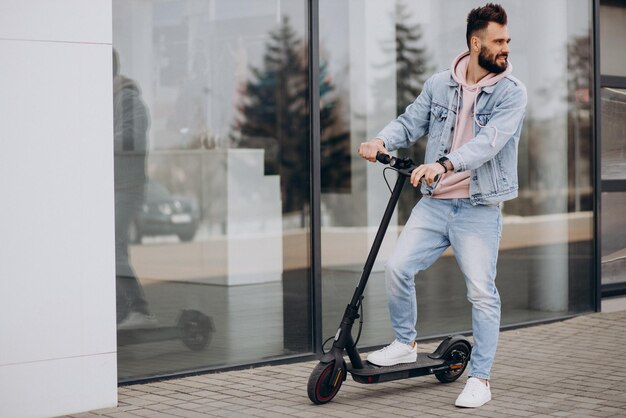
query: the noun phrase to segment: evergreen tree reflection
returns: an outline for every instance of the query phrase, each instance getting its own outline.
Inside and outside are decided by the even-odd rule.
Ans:
[[[252,76],[242,88],[242,99],[238,107],[238,116],[234,126],[233,142],[240,148],[263,148],[265,152],[265,174],[280,174],[283,213],[304,211],[309,202],[310,166],[310,98],[308,80],[309,74],[306,44],[298,36],[285,16],[279,28],[270,32],[261,67],[251,67]],[[321,150],[322,191],[347,191],[350,187],[350,167],[349,134],[338,113],[339,101],[333,94],[335,88],[326,62],[322,61],[320,65],[320,104]]]

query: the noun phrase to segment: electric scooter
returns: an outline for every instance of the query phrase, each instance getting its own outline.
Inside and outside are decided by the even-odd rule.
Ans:
[[[117,338],[119,346],[131,345],[150,342],[154,342],[180,339],[185,346],[193,351],[200,351],[205,349],[209,345],[212,335],[215,330],[212,318],[197,310],[190,309],[181,311],[175,325],[127,329],[117,329]]]
[[[334,337],[333,345],[330,351],[323,355],[309,377],[307,388],[309,399],[316,404],[325,404],[333,399],[350,372],[356,382],[366,384],[378,383],[433,374],[441,383],[450,383],[459,378],[465,370],[471,355],[471,343],[461,335],[449,336],[442,341],[433,353],[418,353],[416,362],[389,366],[377,366],[362,360],[357,348],[362,326],[362,318],[356,341],[352,338],[352,328],[356,319],[362,317],[363,295],[369,276],[406,180],[417,166],[409,159],[393,157],[379,152],[376,157],[377,161],[388,165],[397,172],[398,176],[378,230],[366,261],[360,280],[350,303],[346,309],[339,327]],[[346,364],[343,351],[347,353],[351,363]]]

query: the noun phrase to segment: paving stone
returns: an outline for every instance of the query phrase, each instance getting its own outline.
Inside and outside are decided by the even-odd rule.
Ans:
[[[119,406],[71,416],[76,418],[107,417],[302,417],[450,417],[607,417],[626,416],[626,368],[621,368],[619,363],[607,366],[607,355],[626,344],[626,311],[583,315],[568,320],[502,332],[493,371],[492,401],[479,409],[461,409],[454,407],[454,401],[464,386],[466,376],[451,384],[443,385],[430,376],[374,385],[361,385],[348,378],[334,400],[324,405],[312,405],[306,393],[306,381],[317,361],[215,373],[118,388]],[[420,350],[433,351],[439,342],[420,344]]]

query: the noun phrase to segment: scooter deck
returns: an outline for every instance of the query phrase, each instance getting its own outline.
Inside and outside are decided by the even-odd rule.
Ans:
[[[117,333],[118,345],[128,345],[179,339],[189,348],[195,351],[204,349],[211,338],[211,334],[215,331],[212,318],[205,315],[199,311],[191,310],[182,310],[176,325],[125,329],[118,329]]]
[[[179,339],[183,337],[184,333],[183,328],[176,326],[158,326],[158,327],[123,329],[118,330],[117,333],[118,343],[121,345],[129,345],[141,343],[162,341],[167,340]]]
[[[418,353],[416,362],[410,363],[405,363],[392,366],[377,366],[365,361],[363,368],[354,368],[350,362],[347,366],[347,370],[351,373],[354,380],[360,383],[371,384],[427,375],[436,373],[447,368],[444,360],[438,359],[431,359],[428,353]]]

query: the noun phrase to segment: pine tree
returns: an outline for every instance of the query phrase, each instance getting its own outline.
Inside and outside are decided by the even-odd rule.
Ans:
[[[591,160],[580,156],[593,156],[591,132],[592,128],[591,107],[592,66],[591,33],[579,36],[572,36],[567,45],[568,87],[568,161],[574,161],[574,164],[568,164],[568,211],[592,210],[593,201],[591,192],[581,194],[581,190],[590,189],[591,181]]]
[[[407,106],[412,103],[421,92],[424,84],[430,72],[426,49],[420,46],[423,37],[422,30],[419,24],[411,25],[407,22],[411,19],[411,15],[406,5],[400,1],[396,3],[396,26],[395,24],[396,37],[395,41],[396,47],[396,107],[397,115],[403,113]]]
[[[417,24],[409,24],[412,16],[406,5],[402,1],[396,2],[395,18],[395,51],[396,89],[396,100],[395,107],[397,116],[405,112],[406,107],[412,103],[422,91],[425,82],[432,70],[428,63],[428,56],[426,48],[421,46],[423,36],[421,26]],[[412,191],[406,190],[400,197],[398,212],[402,224],[407,219],[413,207],[421,195],[418,188],[407,185]],[[399,150],[398,156],[411,158],[418,165],[424,162],[425,154],[426,140],[420,140],[410,148]],[[389,44],[382,48],[389,53],[393,52]]]
[[[237,145],[241,147],[265,149],[265,174],[280,174],[283,212],[302,211],[308,203],[310,178],[310,96],[308,86],[308,59],[303,41],[298,38],[286,16],[279,27],[270,33],[261,68],[251,67],[252,78],[245,83],[242,100],[239,106],[239,116],[233,129],[241,135]],[[320,63],[320,107],[322,168],[323,172],[334,173],[325,167],[341,161],[348,171],[343,175],[333,174],[324,177],[322,188],[343,189],[350,184],[348,133],[343,128],[337,112],[338,99],[332,99],[332,93],[335,88],[330,79],[326,62]]]
[[[331,79],[326,61],[320,58],[320,136],[321,148],[320,152],[321,168],[321,192],[348,192],[351,186],[351,167],[350,144],[350,135],[339,115],[340,100],[334,96],[335,87]]]

